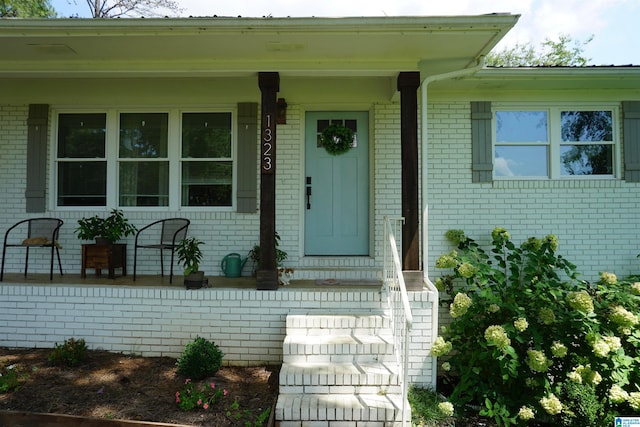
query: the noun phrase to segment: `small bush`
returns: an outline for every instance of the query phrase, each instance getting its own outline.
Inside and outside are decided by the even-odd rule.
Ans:
[[[5,368],[0,366],[0,393],[12,392],[18,389],[20,384],[19,381],[19,375],[15,366],[16,365],[10,365]]]
[[[77,340],[73,338],[70,338],[60,345],[56,343],[54,348],[48,357],[48,362],[55,366],[65,366],[72,367],[78,365],[86,360],[87,356],[87,347],[84,339]]]
[[[226,389],[216,388],[214,383],[205,384],[200,387],[196,386],[191,379],[186,379],[185,384],[183,389],[175,394],[175,403],[184,411],[190,411],[196,409],[208,410],[213,405],[219,402],[222,398],[227,396],[228,393]]]
[[[222,362],[223,354],[215,343],[209,341],[201,337],[197,337],[195,340],[187,344],[181,356],[177,361],[177,373],[193,380],[200,380],[212,375],[220,369]]]

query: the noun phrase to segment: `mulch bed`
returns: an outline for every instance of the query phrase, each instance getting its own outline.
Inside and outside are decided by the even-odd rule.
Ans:
[[[167,357],[144,357],[99,351],[89,351],[88,360],[73,368],[52,366],[46,361],[52,349],[12,349],[0,348],[0,372],[10,365],[19,373],[20,383],[17,390],[0,394],[0,410],[63,414],[102,419],[147,421],[197,426],[214,426],[218,427],[243,426],[248,422],[254,423],[257,417],[273,407],[278,393],[278,378],[279,366],[249,367],[223,367],[213,377],[203,380],[227,391],[226,396],[207,410],[182,411],[175,402],[175,394],[183,388],[186,379],[176,374],[176,359]]]

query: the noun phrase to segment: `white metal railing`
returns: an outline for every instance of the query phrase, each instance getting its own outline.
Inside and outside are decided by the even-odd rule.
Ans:
[[[408,354],[409,336],[413,320],[399,255],[398,245],[396,241],[396,236],[401,234],[404,218],[393,218],[385,217],[384,268],[384,285],[388,301],[394,344],[399,370],[399,377],[401,381],[402,395],[401,419],[404,427],[410,425],[410,411],[406,404],[408,396]]]

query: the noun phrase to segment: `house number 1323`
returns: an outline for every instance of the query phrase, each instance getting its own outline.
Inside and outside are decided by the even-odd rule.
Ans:
[[[266,114],[263,121],[262,142],[262,169],[263,173],[273,173],[275,165],[274,152],[275,149],[274,144],[274,128],[271,114]]]

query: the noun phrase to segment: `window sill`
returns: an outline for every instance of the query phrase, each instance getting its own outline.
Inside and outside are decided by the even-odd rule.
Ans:
[[[536,189],[555,188],[563,189],[570,188],[621,188],[628,184],[623,180],[612,178],[603,178],[601,179],[558,179],[554,180],[546,179],[524,179],[494,180],[492,183],[492,188],[499,189],[519,189],[538,188]]]

